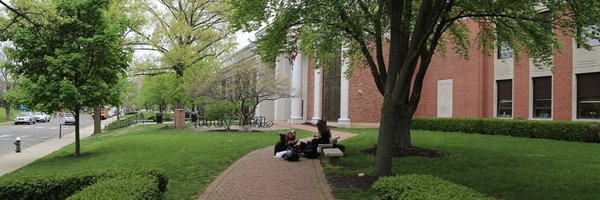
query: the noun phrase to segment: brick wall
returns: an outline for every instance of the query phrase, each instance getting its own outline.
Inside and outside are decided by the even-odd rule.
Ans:
[[[558,31],[554,31],[559,34],[559,38],[563,45],[563,48],[560,52],[556,51],[554,56],[555,68],[553,84],[553,120],[571,120],[572,116],[572,92],[573,88],[572,86],[573,66],[572,46],[573,44],[571,36],[564,35]]]
[[[470,52],[471,57],[467,60],[460,58],[452,49],[452,45],[448,45],[448,50],[444,58],[436,54],[432,60],[425,78],[421,100],[415,114],[416,117],[437,117],[437,84],[439,80],[452,79],[453,85],[452,91],[453,95],[453,104],[452,113],[453,117],[484,117],[489,116],[491,106],[487,105],[493,97],[493,93],[487,93],[486,90],[490,87],[493,92],[493,85],[487,84],[488,80],[493,80],[493,69],[486,63],[493,63],[492,57],[482,54],[477,47],[478,43],[473,43]],[[472,30],[471,37],[475,39],[478,26],[474,23],[469,23],[468,26]]]
[[[349,117],[353,123],[375,123],[379,122],[381,114],[381,108],[383,101],[383,97],[376,87],[373,76],[372,76],[369,68],[365,66],[355,69],[349,80]]]
[[[529,83],[530,77],[529,73],[530,71],[529,58],[526,54],[522,53],[519,55],[521,59],[515,59],[514,71],[513,88],[513,118],[528,119],[529,117]]]
[[[494,65],[494,59],[493,55],[482,55],[482,70],[481,74],[482,78],[482,82],[480,85],[482,95],[481,100],[482,98],[482,110],[478,117],[485,118],[490,118],[494,116],[494,107],[493,109],[494,101]]]

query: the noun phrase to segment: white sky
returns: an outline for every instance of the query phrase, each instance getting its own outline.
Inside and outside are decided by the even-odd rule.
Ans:
[[[249,44],[250,44],[250,41],[254,41],[255,39],[255,35],[256,31],[252,32],[245,32],[239,31],[233,36],[235,37],[238,44],[236,47],[236,51],[244,47]]]

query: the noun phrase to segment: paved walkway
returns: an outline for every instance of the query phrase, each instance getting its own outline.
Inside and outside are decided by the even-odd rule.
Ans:
[[[232,200],[237,199],[252,200],[275,199],[298,199],[327,200],[334,199],[331,189],[327,182],[320,163],[318,159],[301,159],[296,162],[288,162],[282,159],[273,158],[273,146],[251,152],[233,164],[213,181],[199,198],[201,200]],[[353,136],[353,134],[331,130],[333,137],[338,137],[342,140]],[[306,130],[313,132],[317,132],[316,127],[297,124],[291,124],[292,128]],[[287,123],[277,123],[274,125],[288,130],[289,126]],[[272,139],[275,143],[277,138]],[[307,140],[311,138],[305,138],[302,140]]]
[[[4,155],[0,155],[0,176],[9,173],[18,169],[32,162],[66,146],[75,142],[75,133],[71,134],[65,135],[60,139],[58,137],[50,139],[24,149],[19,153],[12,152]],[[92,135],[93,131],[93,124],[86,127],[80,128],[80,139],[83,139]],[[114,120],[116,120],[116,116],[102,121],[102,128]]]

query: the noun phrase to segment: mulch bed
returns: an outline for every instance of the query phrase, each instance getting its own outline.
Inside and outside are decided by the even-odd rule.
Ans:
[[[355,175],[327,175],[326,177],[329,184],[334,188],[357,189],[365,191],[369,190],[374,182],[378,180],[378,177],[370,175],[361,176]],[[423,148],[415,147],[400,149],[394,149],[393,156],[396,157],[402,157],[419,156],[432,158],[443,157],[448,155],[447,153],[439,152],[432,150]],[[375,155],[376,151],[376,147],[368,149],[361,151],[363,153],[371,155]]]
[[[356,175],[352,176],[340,175],[327,175],[326,177],[329,184],[334,188],[357,189],[359,189],[365,191],[369,190],[374,182],[378,180],[378,177],[374,176],[368,176],[370,175],[359,177],[361,176]]]

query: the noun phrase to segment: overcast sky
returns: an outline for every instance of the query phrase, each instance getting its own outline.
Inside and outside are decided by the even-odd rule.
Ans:
[[[236,48],[236,50],[238,50],[244,47],[249,44],[250,44],[250,41],[254,41],[255,39],[255,32],[249,32],[251,33],[239,31],[237,31],[234,37],[236,37],[236,40],[238,44]]]

